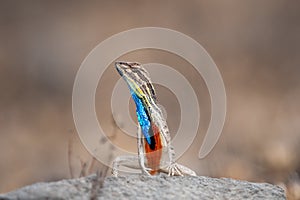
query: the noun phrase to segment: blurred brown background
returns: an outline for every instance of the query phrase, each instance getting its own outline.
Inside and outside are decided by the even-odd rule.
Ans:
[[[90,51],[99,43],[114,34],[136,27],[155,26],[173,29],[189,35],[203,45],[215,61],[223,77],[227,94],[227,117],[223,132],[219,141],[211,154],[203,160],[196,159],[210,117],[209,98],[205,85],[201,77],[195,77],[191,66],[183,60],[174,55],[162,51],[145,50],[128,54],[121,58],[142,62],[156,62],[169,65],[182,72],[191,82],[200,99],[201,115],[201,126],[196,141],[180,161],[194,169],[200,175],[219,177],[229,177],[254,181],[265,181],[278,184],[288,189],[290,198],[300,198],[299,174],[300,170],[300,55],[300,3],[296,1],[273,0],[259,1],[170,1],[25,1],[8,1],[1,1],[0,12],[0,158],[0,194],[33,182],[57,180],[70,177],[68,162],[68,147],[69,139],[76,136],[71,107],[73,81],[81,63]],[[97,98],[103,98],[97,106],[100,118],[109,131],[113,127],[109,105],[110,91],[119,77],[111,65],[98,85]],[[158,88],[159,98],[169,113],[168,118],[171,130],[176,130],[180,114],[176,101],[168,105],[168,89]],[[81,159],[74,149],[74,156]],[[130,106],[133,113],[135,106]]]

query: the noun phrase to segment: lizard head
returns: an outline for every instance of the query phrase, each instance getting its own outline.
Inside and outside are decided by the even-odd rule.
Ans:
[[[116,68],[121,77],[125,80],[131,92],[137,93],[138,96],[140,96],[139,91],[138,93],[139,87],[140,89],[139,82],[137,81],[138,77],[137,74],[139,69],[141,65],[139,63],[131,62],[116,62],[115,65]]]
[[[140,65],[142,64],[135,62],[125,62],[119,61],[121,62],[115,62],[115,66],[121,76],[125,75],[123,74],[127,74],[131,71],[133,72],[138,70],[143,67]]]
[[[131,92],[131,93],[135,93],[138,97],[144,97],[148,99],[151,98],[155,100],[156,100],[156,97],[155,92],[150,80],[148,72],[145,69],[142,65],[136,62],[116,62],[115,65],[116,68],[121,77],[123,77],[123,78],[127,84]]]

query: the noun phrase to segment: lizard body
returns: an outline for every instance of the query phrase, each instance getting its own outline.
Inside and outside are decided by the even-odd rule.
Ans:
[[[120,164],[132,168],[141,168],[143,173],[150,175],[153,175],[159,172],[168,173],[168,175],[190,175],[194,176],[197,173],[188,168],[175,162],[175,153],[171,144],[171,140],[169,130],[166,121],[163,116],[161,109],[158,106],[155,91],[150,79],[149,74],[141,64],[133,62],[116,62],[115,67],[128,86],[132,97],[136,105],[136,112],[139,126],[138,127],[137,139],[138,147],[138,157],[126,156],[117,157],[113,164],[113,175],[118,176],[118,168]],[[163,153],[166,152],[168,158],[166,162],[163,158]],[[138,160],[140,167],[130,163],[134,162]]]

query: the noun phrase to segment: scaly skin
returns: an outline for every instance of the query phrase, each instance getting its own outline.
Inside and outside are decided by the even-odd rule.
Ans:
[[[156,94],[148,73],[142,66],[141,64],[133,62],[116,62],[115,65],[117,70],[128,85],[131,95],[136,105],[136,112],[139,124],[137,136],[138,150],[138,157],[130,156],[121,156],[114,160],[112,174],[116,177],[118,174],[119,164],[131,168],[141,168],[143,174],[153,175],[159,172],[166,173],[170,176],[187,175],[196,176],[195,172],[188,168],[175,162],[175,153],[173,148],[171,145],[171,140],[169,130],[166,122],[160,109],[157,105]],[[167,162],[162,160],[162,153],[165,148],[167,151],[169,160]],[[133,163],[138,161],[139,167]]]

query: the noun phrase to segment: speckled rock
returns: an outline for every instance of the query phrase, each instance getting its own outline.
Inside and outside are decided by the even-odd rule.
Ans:
[[[223,199],[238,200],[242,199],[269,200],[280,200],[287,199],[283,189],[277,186],[266,183],[255,183],[224,178],[220,179],[200,176],[196,177],[169,177],[163,174],[158,176],[148,177],[140,175],[134,175],[116,178],[112,177],[107,177],[102,185],[95,175],[77,179],[63,180],[57,182],[45,183],[38,183],[13,191],[9,193],[0,195],[0,199],[196,199],[209,200],[214,199],[219,200]]]

